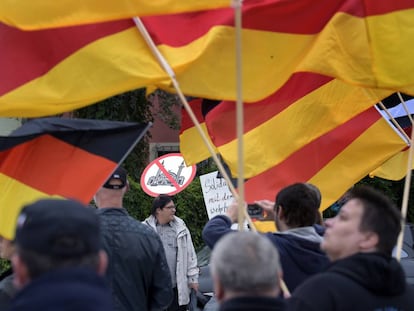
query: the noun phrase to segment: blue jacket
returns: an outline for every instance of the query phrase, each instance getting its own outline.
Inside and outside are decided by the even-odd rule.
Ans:
[[[21,290],[16,295],[12,300],[10,311],[81,311],[113,311],[111,295],[104,278],[97,275],[96,272],[86,268],[65,268],[49,272],[33,280]]]
[[[316,273],[323,271],[328,265],[329,261],[325,253],[320,250],[320,244],[322,237],[316,232],[314,227],[301,227],[303,228],[292,229],[285,232],[275,233],[268,233],[264,234],[275,246],[278,250],[280,255],[280,259],[283,271],[284,280],[288,288],[291,292],[308,277]],[[231,221],[226,215],[220,215],[211,219],[204,228],[202,234],[204,242],[212,249],[220,237],[232,231],[231,226]]]

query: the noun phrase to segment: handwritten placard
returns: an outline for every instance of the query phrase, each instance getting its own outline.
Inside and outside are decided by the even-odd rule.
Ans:
[[[229,204],[233,201],[233,196],[228,187],[226,182],[224,178],[217,178],[217,171],[200,176],[200,181],[202,189],[204,200],[206,206],[207,212],[209,219],[217,215],[225,213]]]

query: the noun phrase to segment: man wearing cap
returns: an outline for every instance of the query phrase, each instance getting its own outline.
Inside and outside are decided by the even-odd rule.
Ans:
[[[101,249],[99,220],[93,211],[75,200],[43,199],[23,208],[17,220],[15,239],[15,252],[11,259],[14,271],[14,283],[20,290],[11,302],[11,311],[23,311],[27,310],[36,311],[54,310],[71,311],[109,311],[114,309],[109,289],[103,277],[107,264],[107,258],[105,252]]]
[[[109,263],[106,275],[111,287],[116,310],[130,311],[147,310],[166,310],[172,299],[171,278],[163,246],[159,237],[153,230],[130,216],[123,206],[123,197],[128,189],[127,172],[120,166],[109,178],[103,187],[99,189],[94,198],[98,209],[97,213],[101,220],[103,243],[104,248],[108,255]]]

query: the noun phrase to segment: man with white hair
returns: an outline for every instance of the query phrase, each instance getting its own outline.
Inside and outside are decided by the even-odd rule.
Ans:
[[[220,306],[218,310],[223,311],[240,310],[259,311],[263,310],[272,311],[279,311],[285,309],[284,301],[279,297],[280,291],[280,283],[282,272],[278,253],[276,249],[269,240],[261,235],[251,232],[233,232],[220,239],[213,250],[211,258],[211,273],[213,278],[215,294]]]

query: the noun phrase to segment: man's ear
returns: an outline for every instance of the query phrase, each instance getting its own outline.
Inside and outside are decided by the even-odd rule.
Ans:
[[[276,214],[278,219],[282,219],[284,218],[284,214],[283,207],[280,205],[276,207]]]
[[[225,293],[220,281],[217,276],[212,276],[213,279],[214,291],[215,296],[218,302],[220,303],[224,298]]]
[[[366,250],[370,251],[377,248],[377,246],[379,242],[379,235],[373,232],[366,232],[365,235],[364,239],[361,240],[359,244],[360,248],[362,251]]]
[[[14,275],[13,282],[16,288],[20,289],[30,282],[30,277],[29,272],[27,266],[21,259],[19,255],[15,253],[12,257],[11,259],[13,270]]]
[[[108,265],[108,257],[105,251],[104,250],[100,250],[102,251],[99,251],[99,260],[97,269],[97,273],[102,276],[104,276]]]

